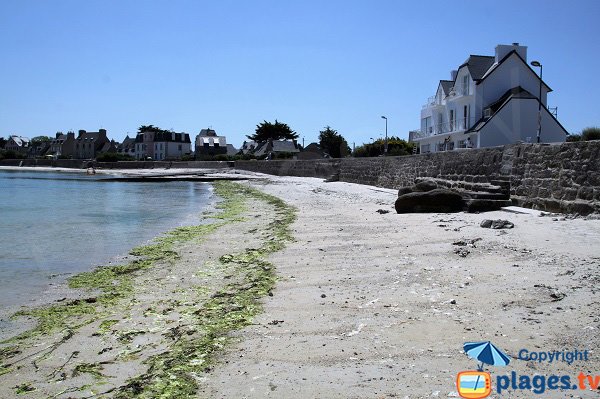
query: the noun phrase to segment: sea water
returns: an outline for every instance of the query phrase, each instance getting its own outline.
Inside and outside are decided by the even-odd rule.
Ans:
[[[102,181],[107,176],[76,173],[0,170],[0,318],[6,318],[7,313],[38,298],[53,284],[63,282],[70,275],[90,270],[95,266],[105,264],[127,254],[131,248],[146,243],[161,233],[178,226],[199,223],[201,213],[214,202],[211,186],[207,183],[185,182],[150,183]]]

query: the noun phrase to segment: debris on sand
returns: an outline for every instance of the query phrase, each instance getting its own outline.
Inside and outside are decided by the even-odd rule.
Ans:
[[[511,221],[499,219],[495,220],[486,219],[481,222],[480,227],[484,228],[499,229],[509,229],[514,228],[514,225]]]

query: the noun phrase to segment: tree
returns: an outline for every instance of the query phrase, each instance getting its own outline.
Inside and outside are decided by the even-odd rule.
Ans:
[[[46,136],[38,136],[34,137],[30,140],[31,144],[31,146],[34,146],[39,145],[43,143],[52,141],[52,139],[50,137]]]
[[[388,156],[396,156],[411,155],[413,152],[414,143],[409,143],[405,140],[391,135],[388,140]],[[363,145],[355,149],[353,156],[358,157],[374,157],[384,155],[385,139],[383,138],[379,138],[372,143]]]
[[[600,127],[588,127],[584,129],[583,129],[581,134],[582,140],[586,141],[595,140],[600,140]]]
[[[335,130],[330,127],[331,126],[326,126],[323,130],[319,132],[319,144],[322,150],[328,153],[331,157],[335,158],[339,158],[347,156],[350,152],[350,148],[346,140]]]
[[[259,142],[264,142],[270,140],[274,140],[287,139],[294,140],[298,138],[298,134],[292,130],[287,124],[279,122],[276,119],[274,123],[268,122],[266,120],[258,125],[257,126],[254,135],[248,135],[247,138],[254,141]]]
[[[7,142],[6,138],[0,137],[0,149],[3,149],[5,146]]]

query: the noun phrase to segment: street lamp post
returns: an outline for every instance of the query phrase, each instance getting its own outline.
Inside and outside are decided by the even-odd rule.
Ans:
[[[384,152],[384,156],[387,156],[388,150],[388,130],[387,126],[388,124],[388,120],[386,116],[381,116],[382,119],[385,119],[385,135]]]
[[[537,143],[540,143],[541,137],[542,124],[541,122],[542,114],[541,116],[542,96],[542,86],[543,68],[542,64],[538,61],[532,61],[531,64],[532,66],[541,68],[540,69],[539,94],[538,113],[538,122],[537,139]]]

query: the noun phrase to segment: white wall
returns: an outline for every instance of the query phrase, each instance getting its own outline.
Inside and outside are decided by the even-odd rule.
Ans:
[[[502,145],[513,143],[520,141],[526,142],[528,137],[533,144],[537,141],[537,128],[538,102],[534,99],[513,99],[508,103],[480,130],[480,147],[486,147]],[[541,142],[564,142],[566,138],[565,132],[545,108],[542,108],[542,129]]]
[[[539,80],[537,75],[513,53],[507,60],[496,68],[480,85],[478,93],[482,95],[482,105],[484,108],[496,101],[510,89],[516,87],[520,86],[537,97],[539,94]],[[545,106],[547,97],[547,89],[542,85],[542,102]]]

